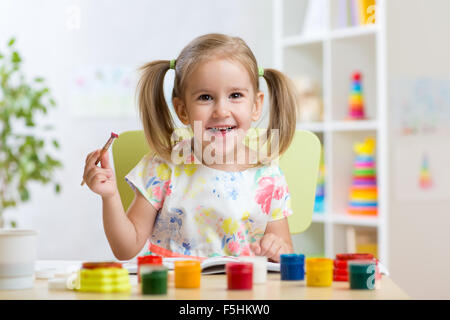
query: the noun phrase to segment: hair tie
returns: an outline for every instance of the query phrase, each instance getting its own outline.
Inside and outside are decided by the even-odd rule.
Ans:
[[[258,74],[260,77],[264,76],[264,68],[263,67],[259,67],[258,70]]]
[[[171,59],[173,60],[170,60],[170,69],[174,69],[175,71],[175,64],[176,60],[175,59]]]

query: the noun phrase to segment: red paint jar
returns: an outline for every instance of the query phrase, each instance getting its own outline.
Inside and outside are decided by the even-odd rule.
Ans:
[[[227,276],[228,290],[251,290],[253,283],[253,264],[251,263],[232,262],[226,264],[226,272]]]
[[[162,265],[162,258],[161,256],[151,255],[144,255],[146,256],[141,256],[137,257],[137,264],[138,268],[137,272],[138,276],[138,282],[140,282],[140,266],[143,265],[147,264],[156,265]]]
[[[342,253],[336,255],[336,260],[344,261],[353,260],[368,260],[373,259],[373,255],[372,254],[364,253]]]
[[[334,262],[333,281],[348,281],[348,261],[359,260],[370,260],[374,259],[373,254],[363,253],[342,253],[336,255],[336,260],[335,258]]]

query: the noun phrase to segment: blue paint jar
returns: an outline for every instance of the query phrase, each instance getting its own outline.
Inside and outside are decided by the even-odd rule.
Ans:
[[[304,280],[304,266],[305,256],[302,254],[281,254],[280,257],[280,264],[281,280]]]

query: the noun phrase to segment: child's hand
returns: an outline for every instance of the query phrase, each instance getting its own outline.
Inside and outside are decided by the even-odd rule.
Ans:
[[[281,254],[291,253],[292,251],[291,247],[281,238],[272,233],[269,233],[264,235],[261,239],[255,242],[250,244],[250,248],[255,255],[260,256],[267,256],[271,260],[275,262],[279,262]]]
[[[114,173],[110,165],[108,152],[105,152],[101,160],[101,167],[96,166],[95,163],[99,155],[100,155],[101,149],[95,151],[88,154],[86,161],[83,178],[85,182],[92,191],[98,194],[103,197],[108,197],[114,195],[117,189]]]

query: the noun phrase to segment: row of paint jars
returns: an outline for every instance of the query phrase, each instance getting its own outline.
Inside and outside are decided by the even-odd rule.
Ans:
[[[252,289],[253,283],[262,283],[266,282],[267,276],[267,257],[241,257],[239,262],[230,262],[226,264],[227,284],[229,290],[247,290]],[[141,285],[141,290],[143,294],[163,294],[167,293],[168,270],[167,267],[163,266],[161,257],[149,255],[148,256],[138,257],[138,278]],[[174,261],[175,284],[175,288],[199,288],[201,276],[201,265],[199,261],[195,260]]]
[[[324,258],[306,258],[306,272],[305,271],[305,257],[301,254],[286,254],[281,256],[281,263],[280,268],[281,276],[281,280],[304,280],[305,274],[306,273],[306,285],[313,287],[324,287],[331,286],[333,281],[348,281],[350,289],[374,289],[379,287],[381,276],[378,267],[378,261],[367,254],[338,254],[335,260]]]
[[[306,258],[306,286],[331,286],[333,279],[333,260],[326,258]],[[302,254],[284,254],[280,256],[280,266],[281,280],[286,281],[304,280],[305,276],[305,256]]]
[[[375,279],[379,274],[375,260],[360,259],[360,260],[353,259],[347,254],[338,254],[336,260],[325,258],[306,258],[306,285],[316,287],[331,286],[337,266],[341,271],[345,262],[349,275],[348,279],[351,289],[375,289]],[[227,284],[229,290],[251,290],[253,283],[265,283],[267,276],[267,257],[246,257],[244,262],[232,262],[226,264]],[[138,257],[138,274],[142,281],[142,292],[146,294],[157,293],[162,294],[167,292],[167,268],[163,266],[161,257],[155,256]],[[200,288],[201,268],[200,262],[195,260],[187,260],[185,261],[176,261],[174,265],[176,288]],[[305,256],[301,254],[282,254],[280,258],[280,266],[281,280],[304,280],[305,274]]]

